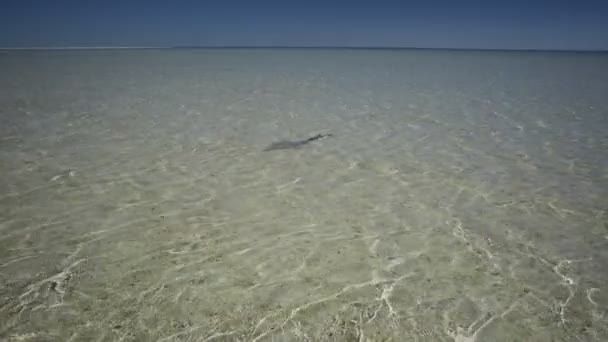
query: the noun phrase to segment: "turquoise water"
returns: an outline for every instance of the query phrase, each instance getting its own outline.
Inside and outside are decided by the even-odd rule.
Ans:
[[[457,341],[604,341],[608,339],[608,184],[608,54],[418,50],[243,49],[174,50],[0,51],[0,339],[11,341]],[[333,135],[293,149],[263,151],[273,142],[302,140],[328,132]]]

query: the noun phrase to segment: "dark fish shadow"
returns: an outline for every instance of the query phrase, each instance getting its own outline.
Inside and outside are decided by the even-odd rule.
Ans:
[[[307,144],[313,141],[332,136],[332,134],[319,134],[304,140],[290,141],[286,140],[275,142],[266,147],[263,151],[283,150],[290,149],[298,149]]]

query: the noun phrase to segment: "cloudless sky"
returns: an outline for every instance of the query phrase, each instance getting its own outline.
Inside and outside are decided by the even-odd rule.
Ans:
[[[0,47],[133,46],[332,46],[387,47],[476,48],[535,49],[608,49],[608,0],[527,0],[482,1],[464,0],[441,1],[437,0],[416,1],[300,0],[266,1],[262,0],[172,1],[150,0],[146,1],[128,0],[0,0]]]

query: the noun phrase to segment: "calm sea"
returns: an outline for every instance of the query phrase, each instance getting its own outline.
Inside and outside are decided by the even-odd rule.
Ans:
[[[607,341],[608,333],[608,53],[321,49],[153,49],[131,50],[0,51],[0,340],[24,341]]]

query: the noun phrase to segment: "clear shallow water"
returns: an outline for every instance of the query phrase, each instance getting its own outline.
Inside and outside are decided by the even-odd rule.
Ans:
[[[608,168],[608,54],[382,50],[217,50],[144,50],[0,52],[0,338],[11,341],[150,341],[269,341],[273,340],[400,341],[603,341],[608,339]],[[334,135],[295,149],[262,151],[274,141],[306,139],[320,132]]]

